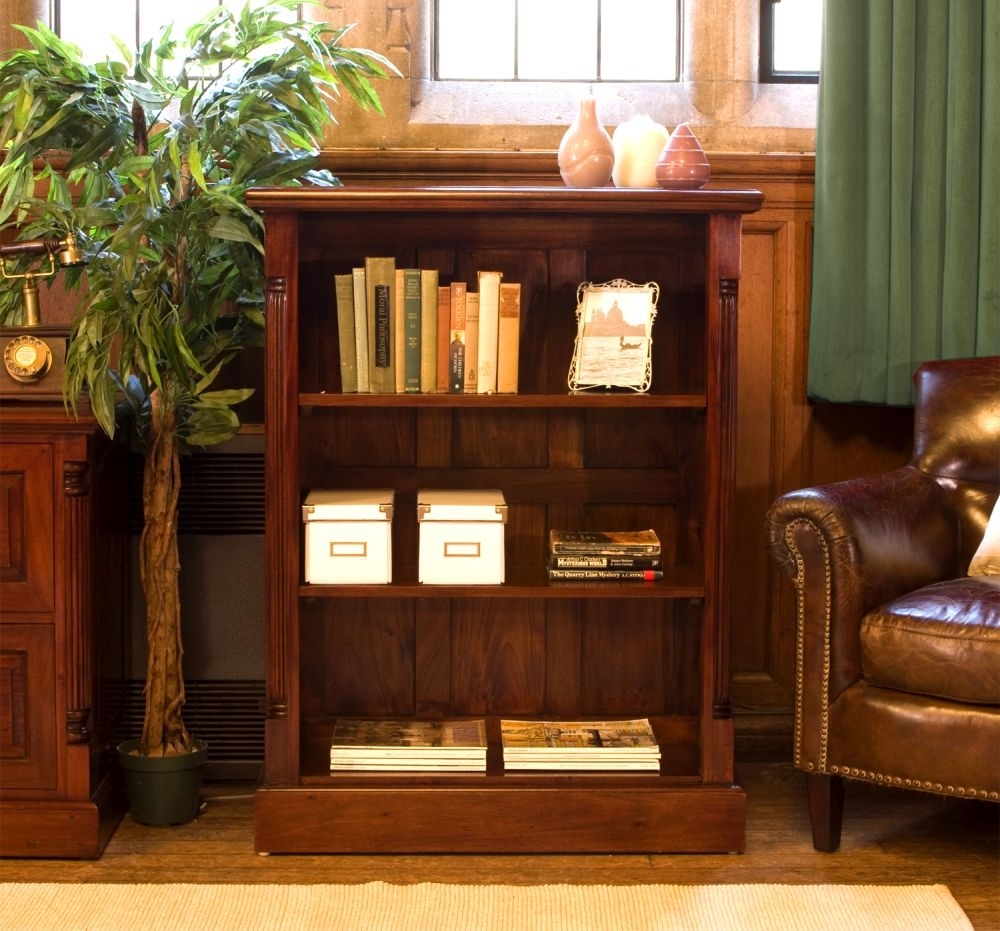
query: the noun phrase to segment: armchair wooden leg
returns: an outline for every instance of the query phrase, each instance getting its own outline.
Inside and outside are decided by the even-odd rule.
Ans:
[[[807,777],[808,799],[814,849],[825,852],[832,852],[838,850],[840,844],[843,813],[844,790],[842,777],[825,774],[809,773]]]

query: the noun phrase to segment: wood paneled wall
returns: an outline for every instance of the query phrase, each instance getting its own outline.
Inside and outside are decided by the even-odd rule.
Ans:
[[[764,520],[769,503],[786,490],[896,467],[909,458],[912,410],[812,403],[805,396],[813,219],[814,156],[710,154],[713,187],[754,187],[766,194],[764,208],[744,220],[739,315],[739,416],[737,456],[738,614],[734,621],[733,698],[740,758],[789,758],[793,698],[795,611],[791,586],[770,563],[764,542]],[[560,183],[554,153],[368,151],[343,149],[330,152],[330,165],[345,183],[411,184],[418,183]]]

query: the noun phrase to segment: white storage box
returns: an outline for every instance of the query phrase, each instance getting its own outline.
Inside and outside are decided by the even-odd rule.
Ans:
[[[309,493],[302,508],[305,539],[305,582],[310,583],[334,584],[341,583],[367,584],[388,583],[392,579],[391,534],[394,494],[392,489],[359,490],[340,489],[336,490],[314,490]]]
[[[417,506],[419,529],[419,558],[418,575],[420,583],[441,584],[502,584],[505,577],[504,536],[507,508],[502,492],[496,489],[470,490],[425,490],[418,491]]]

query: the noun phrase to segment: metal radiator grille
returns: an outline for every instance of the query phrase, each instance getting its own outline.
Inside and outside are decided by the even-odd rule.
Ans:
[[[263,681],[247,680],[196,680],[186,682],[187,700],[184,709],[184,721],[191,735],[208,744],[206,778],[225,779],[256,779],[264,754],[264,719],[263,708],[265,689]],[[142,726],[144,681],[131,679],[127,684],[126,711],[118,739],[122,740],[137,736]]]

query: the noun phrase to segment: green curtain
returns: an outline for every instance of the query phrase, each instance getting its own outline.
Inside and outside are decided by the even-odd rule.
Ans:
[[[816,400],[911,405],[912,374],[924,360],[1000,354],[1000,0],[828,0],[825,6],[817,139],[814,247],[807,391]]]

